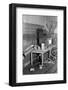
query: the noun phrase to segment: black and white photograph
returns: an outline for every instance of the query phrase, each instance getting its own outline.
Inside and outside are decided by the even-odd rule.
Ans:
[[[9,11],[9,48],[9,85],[12,86],[19,86],[34,85],[51,84],[67,83],[66,82],[66,7],[58,6],[37,5],[25,4],[10,4]]]
[[[24,15],[22,17],[24,18],[22,19],[23,25],[22,29],[23,35],[23,57],[22,55],[23,59],[23,73],[24,75],[37,74],[46,74],[57,73],[57,48],[58,50],[57,45],[57,22],[58,24],[57,20],[57,16],[49,16],[33,15]]]

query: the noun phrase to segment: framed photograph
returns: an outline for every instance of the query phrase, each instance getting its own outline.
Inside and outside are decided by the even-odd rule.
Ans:
[[[10,4],[9,7],[9,85],[14,86],[20,86],[35,85],[52,84],[66,83],[66,7],[64,6],[56,6],[40,5],[22,4]]]

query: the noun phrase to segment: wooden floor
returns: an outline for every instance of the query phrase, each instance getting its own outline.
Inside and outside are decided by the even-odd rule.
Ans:
[[[30,64],[23,69],[23,75],[27,75],[36,74],[46,74],[51,73],[49,74],[56,73],[57,73],[57,62],[54,63],[56,64],[50,63],[46,63],[44,64],[42,69],[39,69],[39,64],[38,64],[34,66],[35,70],[34,71],[30,71],[31,65]]]

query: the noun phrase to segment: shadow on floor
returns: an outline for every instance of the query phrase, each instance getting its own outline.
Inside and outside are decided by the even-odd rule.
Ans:
[[[46,63],[44,64],[42,69],[39,69],[39,64],[35,65],[34,68],[35,70],[34,71],[30,71],[31,65],[30,64],[23,69],[23,75],[27,75],[36,74],[48,74],[57,73],[57,61],[55,64],[51,63]]]

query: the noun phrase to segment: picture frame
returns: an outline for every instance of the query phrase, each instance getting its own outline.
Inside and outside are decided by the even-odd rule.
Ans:
[[[12,86],[21,86],[38,85],[55,84],[66,83],[66,6],[60,6],[42,5],[24,4],[19,4],[13,3],[9,5],[9,85]],[[33,65],[33,62],[31,60],[33,60],[33,57],[34,55],[34,57],[38,56],[39,58],[41,57],[42,59],[39,59],[42,60],[41,62],[43,66],[43,52],[50,50],[51,49],[51,54],[55,56],[56,53],[52,51],[54,51],[56,50],[55,48],[53,49],[49,46],[48,46],[50,42],[50,46],[51,45],[55,40],[56,39],[52,40],[52,34],[54,37],[54,33],[50,31],[52,30],[53,31],[57,28],[57,35],[58,40],[55,42],[58,42],[57,47],[57,57],[58,58],[53,60],[57,60],[57,64],[49,64],[45,64],[46,69],[41,69],[44,67],[40,67],[41,70],[35,71],[33,67],[30,66],[30,71],[26,70],[29,68],[27,67],[25,70],[24,67],[26,67],[27,63],[25,65],[25,62],[28,62],[28,58],[31,57],[29,60],[30,60],[30,64],[31,65]],[[30,53],[31,54],[26,57],[27,54],[25,53],[29,51],[29,49],[25,50],[24,48],[29,44],[30,45],[31,42],[34,47],[35,50],[34,51],[30,51]],[[49,52],[48,51],[44,57],[48,59],[46,60],[50,60],[45,63],[51,62],[52,63],[53,57],[50,56]],[[40,39],[43,35],[44,37],[46,33],[46,38],[50,38],[49,39],[46,40],[44,38],[43,41]],[[46,70],[48,66],[49,69],[50,66],[56,70]],[[40,29],[42,29],[41,31],[45,32],[42,34],[37,34],[39,33],[35,31],[39,31],[40,33]],[[44,40],[47,42],[45,44],[47,45],[45,49],[44,51]],[[36,38],[34,38],[35,36],[32,37],[32,35],[37,35]],[[40,43],[38,42],[42,42],[40,47]],[[27,58],[27,59],[24,60],[23,58]],[[29,46],[29,48],[33,47],[31,46]],[[41,47],[40,51],[38,49]],[[51,27],[52,25],[52,29],[50,29]],[[33,55],[33,56],[32,57],[30,55]],[[34,31],[32,31],[32,30],[36,30]],[[50,41],[48,42],[47,40],[48,40]],[[35,54],[35,55],[33,54],[34,52]],[[42,74],[40,73],[41,71],[42,73]],[[38,60],[37,58],[36,61]],[[38,28],[39,30],[37,30]],[[46,28],[46,32],[45,30]],[[37,42],[36,40],[37,38]],[[36,43],[36,47],[35,45]],[[50,47],[50,49],[48,48]],[[38,51],[39,53],[37,53]],[[41,54],[39,54],[40,52]],[[47,72],[44,72],[45,71]]]

